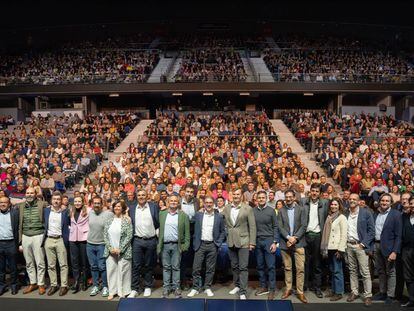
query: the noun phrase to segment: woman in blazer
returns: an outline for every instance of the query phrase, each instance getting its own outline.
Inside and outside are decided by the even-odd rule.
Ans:
[[[132,248],[131,243],[133,235],[133,229],[132,224],[127,212],[127,204],[122,200],[114,203],[113,208],[114,217],[106,222],[104,229],[104,235],[105,247],[104,256],[106,258],[106,265],[108,281],[109,293],[108,300],[112,300],[117,295],[120,297],[124,297],[129,295],[131,291],[132,252]]]
[[[88,262],[86,248],[86,242],[89,230],[89,210],[86,205],[85,206],[83,197],[79,195],[74,198],[74,203],[70,211],[70,222],[69,245],[71,260],[73,274],[75,282],[72,287],[72,293],[74,294],[78,292],[80,288],[85,292],[87,289],[87,280]]]
[[[330,297],[330,301],[337,301],[341,299],[344,291],[343,261],[347,240],[347,219],[343,214],[343,205],[341,199],[335,198],[330,201],[329,209],[329,213],[324,226],[321,243],[321,248],[322,256],[329,259],[329,267],[332,275],[331,286],[331,292],[325,297]]]

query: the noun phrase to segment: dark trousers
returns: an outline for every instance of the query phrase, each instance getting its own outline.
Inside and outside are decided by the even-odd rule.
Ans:
[[[75,281],[80,281],[81,272],[85,278],[87,277],[88,263],[88,259],[87,255],[86,246],[87,245],[86,241],[78,241],[74,242],[70,241],[69,244],[70,253],[73,276]]]
[[[257,238],[255,253],[256,261],[257,265],[257,269],[259,276],[260,287],[264,288],[268,288],[272,291],[275,291],[276,287],[275,261],[276,257],[275,253],[270,253],[270,248],[273,242],[273,238],[264,238],[266,239]]]
[[[396,281],[395,296],[397,299],[401,299],[403,296],[404,287],[405,283],[403,269],[402,254],[397,254],[396,265]]]
[[[217,246],[212,242],[207,242],[203,241],[200,246],[200,248],[196,251],[194,256],[193,271],[193,288],[198,291],[202,288],[202,284],[201,271],[202,270],[204,261],[205,261],[205,275],[204,288],[206,289],[211,288],[214,276],[217,257]]]
[[[230,247],[229,250],[229,255],[230,257],[233,276],[233,282],[235,286],[240,288],[240,295],[246,295],[247,291],[248,279],[248,272],[249,252],[249,248],[242,248]]]
[[[310,288],[312,284],[316,289],[321,287],[322,279],[322,258],[320,250],[321,238],[321,233],[314,234],[316,233],[307,233],[305,236],[306,240],[305,255],[305,287]]]
[[[10,284],[13,289],[17,288],[17,249],[16,244],[14,240],[9,240],[5,241],[0,241],[0,291],[6,286],[5,280],[6,274],[6,260],[9,266],[10,272],[11,280]]]
[[[181,284],[186,285],[186,284],[189,279],[191,275],[191,270],[193,266],[194,256],[193,240],[191,237],[190,242],[190,246],[188,250],[181,253],[180,274]]]
[[[142,274],[144,281],[144,288],[151,288],[153,285],[154,272],[154,268],[156,264],[157,248],[157,238],[145,239],[134,237],[132,247],[132,282],[131,286],[132,290],[139,291],[140,283],[140,277]]]
[[[403,268],[404,278],[407,284],[407,287],[410,301],[414,303],[414,263],[414,248],[412,247],[403,247],[402,250],[402,258]]]

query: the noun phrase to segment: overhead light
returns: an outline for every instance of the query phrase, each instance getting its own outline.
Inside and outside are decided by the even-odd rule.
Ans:
[[[215,95],[211,92],[207,92],[203,93],[203,96],[211,96]]]
[[[182,96],[182,93],[172,93],[172,96]]]
[[[314,94],[312,93],[303,93],[304,96],[314,96]]]
[[[109,97],[119,97],[119,94],[117,93],[113,93],[109,94]]]
[[[250,93],[248,92],[240,92],[239,95],[242,96],[250,96]]]

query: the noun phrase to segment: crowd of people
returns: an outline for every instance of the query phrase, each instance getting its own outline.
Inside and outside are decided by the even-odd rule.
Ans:
[[[229,293],[244,300],[248,298],[249,257],[254,258],[259,281],[255,296],[268,295],[268,299],[276,298],[276,257],[282,256],[285,285],[281,298],[286,300],[294,293],[301,302],[308,303],[305,291],[313,291],[318,298],[326,297],[333,301],[342,300],[348,280],[351,291],[346,301],[355,301],[359,296],[359,272],[364,284],[361,295],[366,306],[371,305],[373,299],[392,303],[394,299],[401,299],[405,280],[410,297],[402,306],[414,306],[414,277],[411,266],[414,259],[414,195],[407,190],[400,194],[401,202],[396,207],[392,194],[382,193],[375,209],[368,207],[356,192],[346,193],[340,198],[327,193],[329,186],[323,178],[317,181],[288,146],[280,144],[265,114],[232,114],[227,115],[159,114],[155,122],[150,125],[141,141],[130,145],[128,151],[90,178],[86,178],[82,188],[75,192],[73,206],[63,205],[61,192],[53,191],[49,204],[37,196],[33,186],[26,188],[23,202],[13,205],[6,193],[0,193],[0,255],[0,294],[6,291],[5,262],[9,261],[11,294],[17,294],[18,290],[15,259],[19,248],[24,254],[29,282],[23,294],[38,290],[40,296],[46,293],[45,273],[49,275],[50,285],[47,295],[66,295],[69,290],[68,274],[71,268],[74,281],[70,290],[74,293],[87,289],[89,269],[93,280],[90,296],[101,294],[111,300],[116,296],[134,298],[142,292],[144,297],[152,296],[157,254],[162,271],[162,297],[182,298],[182,289],[188,289],[187,297],[194,297],[203,290],[208,297],[215,296],[212,285],[216,271],[223,275],[227,269],[221,260],[224,252],[229,258],[234,284]],[[374,260],[380,283],[379,291],[373,296],[371,266]],[[292,281],[292,270],[296,270],[296,282]]]
[[[376,207],[379,203],[379,198],[382,193],[390,193],[393,197],[395,205],[400,203],[400,194],[406,192],[413,193],[413,179],[414,133],[412,125],[404,122],[398,122],[391,116],[383,115],[357,114],[340,116],[332,113],[308,112],[296,112],[283,115],[284,122],[288,124],[299,140],[306,146],[308,150],[313,148],[316,155],[316,159],[326,170],[328,176],[333,178],[340,185],[342,189],[354,193],[360,194],[369,206]]]
[[[56,84],[87,83],[129,83],[146,82],[158,62],[160,57],[158,51],[130,49],[110,48],[109,47],[100,49],[95,47],[89,48],[74,47],[70,48],[64,48],[53,51],[39,51],[27,53],[23,55],[5,55],[1,57],[0,64],[0,83],[9,84],[39,84],[43,85]]]
[[[87,115],[83,120],[76,115],[63,116],[59,117],[53,116],[42,117],[38,116],[33,116],[30,121],[16,126],[10,132],[7,128],[0,133],[0,167],[1,171],[0,178],[1,185],[0,192],[8,196],[14,205],[24,200],[25,191],[28,186],[35,188],[37,197],[49,200],[53,191],[57,190],[63,192],[72,187],[88,174],[96,169],[97,165],[102,162],[104,153],[115,149],[125,137],[139,121],[139,117],[134,114],[119,115],[105,114],[99,115]],[[64,197],[67,205],[68,198]]]
[[[390,52],[377,51],[345,50],[334,50],[336,49],[322,50],[315,49],[287,50],[277,51],[268,49],[264,51],[264,59],[269,69],[274,76],[276,81],[287,82],[323,82],[372,83],[393,83],[412,82],[414,70],[412,65],[403,57]]]
[[[247,80],[247,75],[239,53],[231,48],[227,49],[215,47],[213,48],[195,49],[189,50],[183,53],[182,59],[180,67],[175,75],[175,82],[243,82]]]

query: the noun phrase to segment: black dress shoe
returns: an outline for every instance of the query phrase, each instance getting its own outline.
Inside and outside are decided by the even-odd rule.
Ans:
[[[401,304],[401,307],[408,308],[410,308],[414,307],[414,301],[408,301],[407,303],[403,304]]]
[[[323,298],[323,294],[320,288],[317,288],[315,291],[315,295],[319,298]]]
[[[0,289],[0,296],[1,296],[5,293],[6,293],[8,289],[6,288],[8,287],[4,287]]]
[[[12,288],[11,293],[13,295],[17,295],[18,293],[18,289],[16,288]]]
[[[80,283],[81,282],[77,281],[72,285],[71,290],[72,294],[77,294],[75,293],[79,292],[80,288]]]

